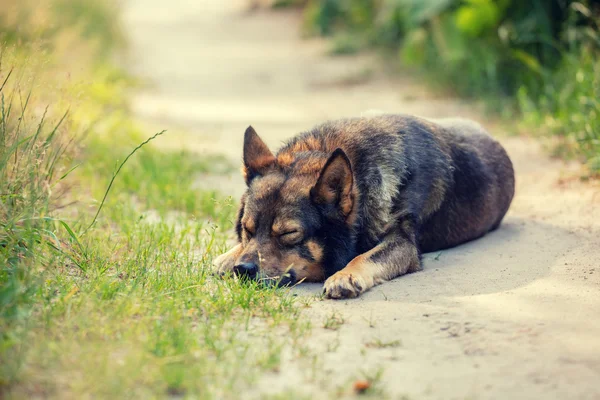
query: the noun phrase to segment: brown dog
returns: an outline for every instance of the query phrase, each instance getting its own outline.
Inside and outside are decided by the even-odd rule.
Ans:
[[[270,280],[284,286],[301,281],[325,281],[324,292],[328,298],[346,298],[355,297],[381,282],[421,269],[420,253],[452,247],[477,238],[498,227],[509,207],[514,193],[514,174],[511,162],[504,149],[476,123],[464,120],[433,121],[404,115],[387,115],[327,122],[294,138],[274,156],[251,126],[245,132],[243,159],[247,190],[242,198],[236,227],[239,244],[215,260],[219,273],[230,272],[253,279]]]

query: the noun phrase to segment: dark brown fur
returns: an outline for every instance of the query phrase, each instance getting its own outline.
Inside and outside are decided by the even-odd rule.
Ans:
[[[257,279],[275,280],[282,284],[326,279],[324,292],[330,298],[354,297],[375,285],[403,274],[421,269],[420,253],[452,247],[477,238],[498,227],[508,209],[514,193],[514,175],[511,162],[503,148],[476,123],[464,120],[448,120],[434,121],[403,115],[372,117],[327,122],[292,139],[274,156],[250,126],[246,132],[244,146],[244,174],[248,188],[242,199],[237,226],[239,245],[215,261],[220,272],[230,271]]]

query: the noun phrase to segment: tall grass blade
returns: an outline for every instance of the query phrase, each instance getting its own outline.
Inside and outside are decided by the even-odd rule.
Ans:
[[[3,89],[10,78],[11,75],[14,69],[14,67],[10,69],[5,79],[0,87],[0,91],[1,93]]]
[[[58,129],[64,121],[66,118],[70,110],[67,110],[56,125],[47,138],[44,144],[44,147],[46,147],[50,144]]]
[[[143,142],[135,148],[129,154],[119,166],[113,175],[105,192],[104,196],[94,217],[92,221],[86,230],[87,231],[92,228],[96,221],[101,211],[112,186],[116,178],[123,167],[129,159],[134,154],[140,149],[151,141],[167,132],[164,130],[157,133]]]

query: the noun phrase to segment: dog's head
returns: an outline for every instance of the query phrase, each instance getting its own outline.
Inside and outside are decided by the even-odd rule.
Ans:
[[[248,187],[242,199],[237,222],[237,233],[243,249],[235,262],[234,273],[254,279],[273,281],[283,285],[303,281],[320,281],[345,265],[353,253],[354,243],[353,225],[356,218],[357,196],[351,164],[345,153],[340,148],[330,154],[318,150],[290,152],[275,157],[253,129],[249,127],[244,135],[243,172]]]

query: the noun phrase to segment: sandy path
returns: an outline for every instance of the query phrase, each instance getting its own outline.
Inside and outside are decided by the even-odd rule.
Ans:
[[[511,398],[600,399],[600,195],[598,187],[569,179],[572,168],[547,158],[535,141],[518,138],[501,138],[513,160],[517,173],[517,196],[501,229],[481,240],[442,253],[425,255],[425,270],[379,286],[355,301],[318,301],[305,312],[314,322],[313,347],[324,350],[319,362],[328,375],[322,378],[331,387],[361,373],[381,368],[383,387],[391,397],[450,399]],[[201,152],[219,152],[239,160],[243,131],[250,122],[273,148],[283,140],[328,118],[359,115],[369,109],[417,114],[430,117],[469,116],[481,120],[469,105],[456,99],[435,97],[410,77],[391,78],[380,71],[369,56],[331,58],[324,55],[326,47],[322,41],[302,41],[298,36],[298,19],[292,14],[242,13],[235,2],[218,0],[129,0],[125,25],[130,34],[133,71],[149,79],[154,86],[135,97],[134,110],[155,130],[180,128],[195,134],[193,143],[174,135],[166,145],[192,147]],[[286,359],[281,373],[264,377],[257,387],[270,393],[286,388],[317,393],[318,380],[307,381],[308,369]],[[324,319],[335,312],[345,320],[338,331],[322,329]],[[240,178],[235,176],[227,183],[219,182],[223,190],[237,195],[244,189]],[[370,342],[399,340],[401,345],[385,348],[367,347]],[[296,290],[300,293],[319,293],[320,285],[305,285]]]

